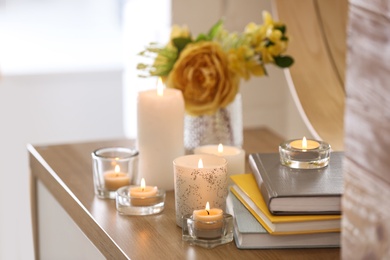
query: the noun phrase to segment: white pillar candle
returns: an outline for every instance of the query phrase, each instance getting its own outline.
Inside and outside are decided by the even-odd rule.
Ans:
[[[211,154],[215,155],[220,156],[226,159],[228,163],[227,166],[228,178],[232,175],[245,173],[245,151],[240,148],[232,146],[228,146],[220,144],[221,145],[207,145],[198,147],[194,149],[194,154]]]
[[[184,129],[184,101],[180,90],[172,89],[164,89],[162,93],[155,90],[151,90],[140,92],[138,96],[138,109],[137,113],[138,121],[138,134],[139,164],[140,176],[146,178],[150,184],[165,190],[172,190],[174,187],[174,182],[172,161],[179,156],[184,155],[184,139],[183,135]]]
[[[173,162],[174,167],[175,189],[176,224],[181,227],[182,225],[182,216],[193,213],[193,211],[204,207],[204,205],[208,202],[215,207],[225,210],[226,204],[226,198],[228,193],[227,178],[227,161],[222,157],[205,154],[201,154],[197,155],[189,155],[176,158]],[[202,165],[199,164],[201,158]]]

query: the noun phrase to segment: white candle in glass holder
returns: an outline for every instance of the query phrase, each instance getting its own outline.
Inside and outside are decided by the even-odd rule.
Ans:
[[[227,162],[225,158],[214,155],[204,154],[197,154],[195,155],[189,155],[176,158],[173,162],[174,169],[175,189],[176,224],[181,227],[182,225],[182,216],[193,213],[193,211],[203,207],[208,202],[217,208],[225,210],[226,206],[226,199],[228,192]]]
[[[194,149],[194,154],[211,154],[215,155],[220,156],[226,159],[228,163],[227,168],[228,176],[245,173],[245,151],[240,148],[232,146],[228,146],[221,144],[217,145],[207,145],[198,147]]]
[[[172,162],[175,158],[184,154],[184,100],[181,91],[176,89],[162,89],[162,82],[160,81],[156,90],[151,90],[140,92],[138,96],[137,114],[138,120],[138,130],[137,137],[139,153],[139,172],[140,176],[146,178],[150,184],[165,190],[172,190],[174,187],[174,182]]]

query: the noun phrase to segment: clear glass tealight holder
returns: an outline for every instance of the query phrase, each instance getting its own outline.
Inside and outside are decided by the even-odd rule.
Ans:
[[[219,220],[211,221],[206,221],[196,220],[193,218],[193,214],[188,214],[183,216],[182,231],[182,239],[190,243],[191,244],[200,246],[206,248],[211,248],[231,242],[233,239],[233,216],[229,214],[223,214],[223,218]]]
[[[280,160],[281,164],[291,168],[298,169],[314,169],[326,167],[329,163],[331,150],[331,146],[327,143],[322,141],[312,140],[307,141],[317,144],[313,148],[309,148],[305,149],[301,148],[298,148],[293,145],[297,140],[289,140],[280,144],[279,147]]]
[[[134,149],[119,147],[108,147],[98,149],[92,152],[93,171],[94,187],[95,193],[97,197],[105,199],[115,199],[117,189],[126,186],[138,183],[138,151]]]
[[[164,207],[166,194],[165,190],[158,189],[155,195],[142,197],[136,196],[131,196],[130,190],[140,186],[126,186],[117,190],[116,195],[116,208],[118,212],[122,215],[148,215],[157,214],[163,211]]]

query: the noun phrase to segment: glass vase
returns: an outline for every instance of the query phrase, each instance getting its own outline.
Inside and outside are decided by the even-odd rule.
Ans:
[[[187,155],[188,154],[192,153],[194,149],[199,146],[213,144],[220,144],[241,147],[243,143],[243,132],[242,109],[242,102],[241,95],[239,92],[236,96],[234,101],[225,108],[221,108],[214,114],[197,116],[185,115],[184,126],[184,144]]]

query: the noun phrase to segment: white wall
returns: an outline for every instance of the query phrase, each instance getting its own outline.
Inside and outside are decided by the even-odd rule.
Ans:
[[[116,2],[109,0],[81,0],[75,1],[67,0],[34,1],[22,0],[0,1],[0,100],[0,259],[33,259],[33,250],[30,213],[29,173],[26,143],[46,144],[72,142],[123,137],[122,84],[121,30]]]
[[[25,76],[4,76],[0,83],[0,117],[1,121],[0,134],[0,199],[0,259],[32,259],[32,243],[29,198],[29,173],[26,143],[40,144],[59,143],[123,137],[122,115],[121,78],[122,71],[107,72],[60,74]]]

